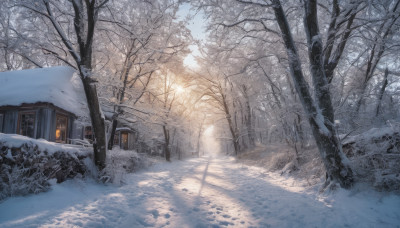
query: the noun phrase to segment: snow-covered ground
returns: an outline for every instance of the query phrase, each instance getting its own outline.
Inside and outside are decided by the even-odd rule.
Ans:
[[[126,177],[127,184],[121,187],[100,185],[89,181],[71,180],[54,186],[50,192],[24,197],[10,198],[0,204],[0,227],[196,227],[365,227],[400,227],[400,197],[369,191],[339,191],[326,197],[319,196],[312,190],[292,186],[293,180],[269,173],[260,168],[242,165],[227,157],[203,158],[159,164],[148,169]]]

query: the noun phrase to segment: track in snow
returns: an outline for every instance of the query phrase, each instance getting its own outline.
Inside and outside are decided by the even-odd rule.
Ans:
[[[121,187],[105,186],[73,180],[54,186],[54,190],[34,196],[11,198],[0,204],[0,227],[103,227],[265,227],[396,227],[400,222],[400,197],[392,195],[379,199],[373,193],[365,195],[342,191],[326,200],[317,199],[316,194],[308,193],[302,188],[291,187],[283,184],[284,178],[271,176],[260,168],[250,167],[236,163],[232,158],[203,158],[157,165],[147,170],[128,176],[126,180],[127,184]]]

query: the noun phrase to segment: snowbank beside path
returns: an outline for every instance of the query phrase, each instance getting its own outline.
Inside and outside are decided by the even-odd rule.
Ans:
[[[370,191],[347,191],[341,190],[335,194],[322,197],[309,190],[293,185],[293,180],[269,173],[261,168],[242,165],[229,158],[202,158],[158,164],[146,170],[127,176],[126,185],[119,187],[99,185],[95,183],[72,180],[54,186],[52,191],[33,196],[11,198],[0,204],[0,227],[171,227],[331,227],[397,227],[400,223],[400,197],[396,195],[387,195]]]

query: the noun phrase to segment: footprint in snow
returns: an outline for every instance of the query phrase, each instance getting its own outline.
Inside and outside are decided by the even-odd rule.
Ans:
[[[159,213],[158,210],[150,210],[152,211],[148,211],[153,215],[154,218],[158,218],[159,217]]]
[[[230,225],[235,225],[233,223],[226,221],[219,221],[219,225],[227,226]]]

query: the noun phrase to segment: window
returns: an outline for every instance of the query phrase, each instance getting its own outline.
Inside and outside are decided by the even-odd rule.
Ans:
[[[91,144],[93,141],[93,137],[92,126],[85,126],[84,131],[84,139],[87,139]]]
[[[121,132],[121,149],[127,150],[128,148],[128,133],[124,132]]]
[[[119,138],[120,136],[118,132],[116,132],[114,136],[114,141],[113,145],[119,145]]]
[[[18,134],[26,136],[33,138],[35,137],[35,119],[36,115],[35,112],[21,112],[19,115]]]
[[[67,122],[68,124],[67,116],[56,114],[56,126],[55,137],[55,141],[58,143],[66,143],[67,133]]]

